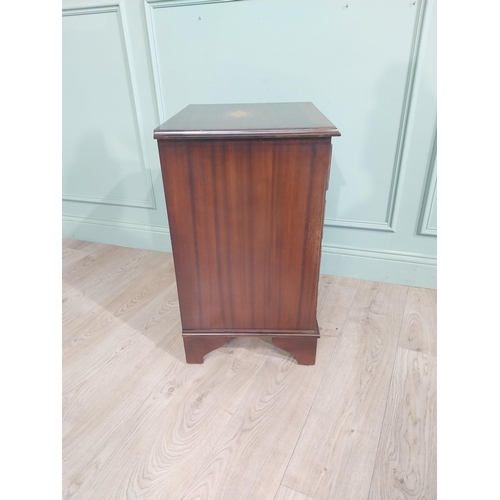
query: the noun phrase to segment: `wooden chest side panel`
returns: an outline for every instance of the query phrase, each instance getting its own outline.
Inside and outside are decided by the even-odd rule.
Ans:
[[[331,144],[329,139],[233,140],[179,140],[159,141],[160,154],[176,273],[183,330],[316,330],[316,309],[326,178],[330,162]]]

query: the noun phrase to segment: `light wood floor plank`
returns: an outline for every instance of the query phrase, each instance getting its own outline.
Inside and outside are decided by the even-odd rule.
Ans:
[[[274,500],[314,500],[314,499],[296,491],[282,485],[281,485],[278,491]]]
[[[323,337],[318,342],[318,352],[315,366],[300,366],[286,353],[276,352],[269,356],[235,414],[205,461],[200,471],[191,484],[186,494],[182,496],[183,500],[205,499],[230,500],[237,498],[244,492],[246,500],[272,499],[279,486],[282,477],[315,395],[326,369],[337,339],[333,337]]]
[[[176,305],[177,296],[174,282],[167,285],[164,290],[129,317],[127,321],[117,323],[108,333],[104,334],[98,343],[87,349],[83,343],[80,347],[83,351],[79,357],[64,356],[63,363],[66,384],[71,384],[85,377],[93,378],[87,372],[88,368],[96,364],[104,364],[108,367],[110,363],[120,358],[125,352],[128,356],[130,344],[122,344],[131,335],[135,335],[138,339],[142,339],[152,345],[156,345],[167,338],[171,329],[171,335],[179,335],[181,330],[179,309]]]
[[[105,499],[139,498],[158,499],[166,498],[167,491],[170,498],[179,498],[226,426],[252,382],[259,366],[240,358],[230,358],[225,353],[215,352],[208,355],[203,365],[193,367],[185,366],[173,376],[169,374],[152,381],[147,391],[136,389],[126,401],[109,417],[97,427],[92,426],[88,435],[80,436],[87,446],[72,446],[80,455],[80,467],[66,479],[66,498],[91,498],[92,492],[99,491]],[[126,413],[126,417],[117,428],[116,421],[120,413]],[[67,495],[77,491],[78,495]],[[79,436],[72,434],[73,440]]]
[[[63,287],[62,285],[63,292],[74,287],[88,279],[91,278],[96,269],[101,269],[108,264],[112,264],[125,255],[129,253],[128,249],[122,247],[103,245],[94,251],[88,254],[83,258],[64,268],[62,275]]]
[[[70,266],[79,260],[89,255],[83,251],[63,246],[62,253],[62,266],[63,272]]]
[[[109,247],[112,245],[106,245],[99,243],[81,240],[68,239],[64,238],[63,241],[63,246],[66,248],[70,248],[82,251],[86,253],[87,255],[92,252],[100,248],[105,247]]]
[[[126,288],[103,307],[98,305],[91,311],[69,325],[65,325],[63,350],[65,363],[69,365],[88,353],[95,345],[104,340],[107,335],[124,322],[128,321],[145,306],[165,290],[168,286],[172,286],[175,280],[171,263],[163,261],[147,271],[142,275],[128,284]]]
[[[403,348],[415,350],[429,355],[436,356],[437,342],[436,332],[437,318],[437,294],[436,290],[412,287],[409,290],[406,308],[400,338],[399,346]]]
[[[64,499],[115,500],[129,499],[278,500],[368,499],[383,498],[416,498],[435,489],[433,449],[426,444],[407,446],[400,436],[423,437],[431,443],[436,424],[432,422],[434,393],[428,385],[424,365],[435,296],[414,288],[406,301],[406,287],[321,275],[318,302],[318,316],[321,332],[316,366],[299,366],[289,354],[275,347],[268,339],[236,338],[206,356],[203,365],[185,365],[172,255],[67,239],[63,243],[63,495]],[[400,349],[394,366],[400,324],[411,334],[411,347],[423,353]],[[392,463],[392,467],[373,472],[376,463]],[[409,391],[417,395],[406,405],[404,395]],[[419,417],[411,421],[408,412]]]
[[[163,264],[173,266],[172,254],[143,251],[132,251],[120,259],[115,259],[111,265],[101,267],[88,274],[86,280],[63,290],[63,324],[74,320],[91,311],[95,306],[104,307],[126,288],[135,279],[149,270]]]
[[[181,328],[179,312],[177,307],[169,305],[169,297],[174,291],[170,289],[170,293],[164,293],[145,307],[127,323],[123,324],[83,358],[66,368],[63,384],[63,435],[87,415],[102,407],[104,400],[120,386],[129,377],[134,377],[137,364],[154,349],[159,346],[180,361],[183,361],[183,352],[181,340]],[[175,360],[169,359],[170,364]]]
[[[185,500],[199,498],[219,500],[240,498],[243,491],[247,500],[273,499],[293,450],[297,439],[337,341],[337,337],[324,335],[318,342],[318,352],[315,366],[297,366],[295,359],[287,353],[276,348],[268,341],[266,351],[269,356],[231,421],[182,499]],[[342,327],[346,320],[358,283],[357,279],[343,285],[335,294],[341,305],[333,308],[327,301],[319,300],[319,312],[328,307],[332,323]],[[255,348],[255,339],[244,339],[254,344],[251,353]],[[266,343],[261,343],[263,349]]]
[[[321,275],[319,283],[318,306],[318,323],[320,326],[321,335],[325,335],[338,337],[341,333],[342,327],[348,312],[352,304],[361,280],[357,279],[325,275]]]
[[[376,459],[369,500],[432,500],[436,499],[436,361],[434,357],[404,349],[398,349],[381,436]]]
[[[367,497],[369,489],[388,391],[408,289],[403,286],[362,281],[327,372],[314,403],[282,482],[286,486],[318,500],[338,499],[347,500],[359,500]]]
[[[234,338],[230,339],[225,346],[219,349],[219,350],[236,357],[247,359],[262,366],[267,359],[267,356],[277,356],[281,358],[286,358],[287,354],[274,346],[271,340],[266,338],[243,338]]]
[[[94,412],[88,415],[74,426],[63,439],[63,498],[92,498],[92,494],[99,498],[106,498],[107,490],[96,487],[85,492],[89,481],[95,480],[95,475],[101,475],[106,464],[106,457],[102,452],[103,448],[115,446],[119,448],[120,442],[113,438],[117,436],[118,431],[141,406],[154,385],[164,377],[175,374],[175,366],[167,363],[167,355],[160,349],[154,349],[135,369],[135,377],[127,377],[109,396],[107,400]]]

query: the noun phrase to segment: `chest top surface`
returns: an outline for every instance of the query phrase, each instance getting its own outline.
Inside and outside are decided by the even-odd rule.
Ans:
[[[325,137],[340,136],[338,129],[310,102],[298,103],[261,103],[189,105],[153,131],[155,139],[172,139],[235,138],[287,138],[310,137]]]

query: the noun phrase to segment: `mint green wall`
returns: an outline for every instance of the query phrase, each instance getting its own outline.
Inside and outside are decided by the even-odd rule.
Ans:
[[[368,0],[276,0],[208,1],[198,0],[97,2],[63,0],[63,227],[65,236],[136,247],[171,250],[156,145],[151,135],[154,128],[190,103],[312,101],[340,130],[343,137],[335,138],[323,241],[322,272],[427,287],[436,286],[436,1]]]

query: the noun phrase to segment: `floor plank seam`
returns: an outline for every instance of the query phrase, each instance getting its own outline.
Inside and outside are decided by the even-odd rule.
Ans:
[[[416,353],[423,356],[437,361],[437,355],[427,353],[417,349],[413,349],[411,348],[398,346],[398,350],[404,351],[408,353]]]
[[[377,443],[371,478],[370,481],[370,485],[368,489],[367,500],[369,500],[375,472],[376,459],[380,445],[381,438],[382,434],[383,425],[386,417],[388,405],[389,396],[391,387],[393,381],[395,370],[395,362],[397,354],[399,347],[400,337],[404,321],[407,304],[408,299],[409,287],[406,287],[407,289],[405,301],[405,307],[402,314],[400,326],[398,330],[398,336],[395,350],[392,362],[392,366],[391,375],[387,388],[385,398],[385,404],[383,417],[381,423],[379,435]]]
[[[63,263],[66,258],[68,282],[63,281],[67,323],[63,323],[63,341],[72,343],[62,358],[66,381],[63,387],[63,497],[76,500],[91,497],[122,498],[126,495],[154,500],[166,494],[179,499],[229,499],[239,498],[331,500],[375,500],[399,498],[435,498],[436,478],[435,449],[436,294],[417,287],[386,284],[374,281],[327,276],[319,287],[317,315],[321,328],[317,367],[299,368],[295,359],[261,340],[253,342],[235,341],[234,347],[207,357],[203,365],[187,365],[184,361],[174,268],[162,260],[168,253],[118,247],[63,239]],[[79,329],[90,334],[79,339]],[[163,280],[164,271],[175,278]],[[142,402],[144,392],[149,399]]]
[[[320,383],[319,383],[313,400],[310,406],[309,410],[302,426],[295,444],[281,479],[277,490],[275,496],[279,493],[279,486],[282,485],[288,488],[293,489],[283,483],[283,479],[285,476],[291,461],[301,437],[305,426],[315,402],[324,378],[328,372],[329,366],[333,358],[339,342],[340,338],[344,333],[343,329],[349,317],[362,280],[358,280],[358,285],[351,301],[348,312],[346,315],[342,324],[341,331],[327,364],[327,368],[326,368]],[[294,489],[297,492],[307,496],[305,493],[299,491]]]
[[[214,444],[210,448],[210,452],[206,455],[209,456],[214,448],[218,445],[221,438],[226,430],[231,424],[240,407],[246,400],[245,398],[256,382],[258,375],[264,368],[269,355],[266,355],[265,359],[260,367],[255,373],[253,382],[251,383],[238,404],[232,413],[227,423],[219,434],[219,438],[215,440]],[[190,491],[192,485],[196,480],[200,471],[205,467],[205,463],[203,460],[195,474],[193,474],[193,480],[187,484],[187,486],[180,498],[181,500],[185,498],[186,493]],[[251,362],[255,365],[257,363]]]

